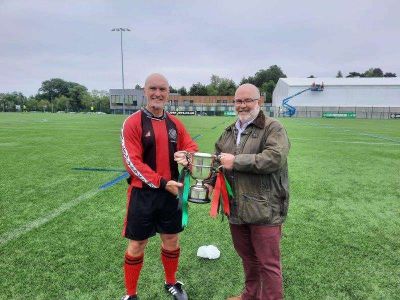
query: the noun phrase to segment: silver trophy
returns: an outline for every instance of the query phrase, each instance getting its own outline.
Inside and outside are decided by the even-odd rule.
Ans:
[[[203,180],[207,179],[211,176],[213,168],[213,163],[215,156],[211,154],[205,153],[195,152],[197,153],[188,153],[188,162],[189,168],[191,175],[196,181],[195,185],[191,186],[188,201],[195,203],[209,203],[210,201],[208,194],[208,188],[204,185]]]

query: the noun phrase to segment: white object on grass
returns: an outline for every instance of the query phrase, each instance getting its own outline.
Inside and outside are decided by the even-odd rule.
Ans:
[[[220,252],[216,246],[212,245],[207,245],[209,246],[201,246],[198,248],[197,255],[199,257],[211,259],[216,259],[220,257]]]

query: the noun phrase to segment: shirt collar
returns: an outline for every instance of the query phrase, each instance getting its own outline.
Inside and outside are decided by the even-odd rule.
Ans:
[[[235,126],[239,131],[243,131],[256,119],[254,118],[250,120],[246,122],[244,122],[241,126],[241,123],[239,119],[238,118],[235,124]]]
[[[149,118],[158,120],[162,120],[166,119],[166,113],[164,109],[163,111],[163,115],[159,117],[154,116],[151,112],[144,107],[141,108],[141,109],[145,115]]]

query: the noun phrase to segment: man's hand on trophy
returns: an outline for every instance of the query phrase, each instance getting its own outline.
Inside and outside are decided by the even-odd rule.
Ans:
[[[182,166],[186,166],[188,165],[187,154],[189,154],[185,151],[178,151],[174,153],[174,160],[179,164],[184,165]]]
[[[233,169],[233,165],[234,163],[235,157],[233,154],[227,153],[220,153],[218,156],[218,158],[220,162],[221,166],[227,170],[229,170]]]
[[[169,180],[171,181],[168,181],[165,187],[166,190],[177,197],[178,193],[179,188],[183,186],[183,184],[179,182],[173,180]]]

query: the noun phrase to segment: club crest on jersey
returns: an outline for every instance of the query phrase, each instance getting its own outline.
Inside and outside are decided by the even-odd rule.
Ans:
[[[176,142],[177,134],[176,130],[174,128],[170,128],[168,133],[169,135],[169,137],[172,142]]]

